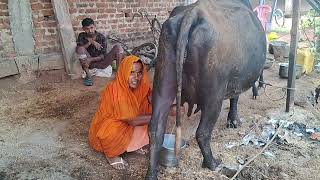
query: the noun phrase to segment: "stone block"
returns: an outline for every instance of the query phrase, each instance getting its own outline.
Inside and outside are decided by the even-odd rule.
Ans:
[[[13,58],[11,59],[0,59],[0,78],[12,75],[15,75],[19,73],[17,66]]]

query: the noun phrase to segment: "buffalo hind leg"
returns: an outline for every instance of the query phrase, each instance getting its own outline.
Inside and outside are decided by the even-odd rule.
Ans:
[[[162,117],[161,121],[156,121],[150,122],[149,127],[150,146],[150,150],[149,157],[150,162],[146,177],[145,176],[145,180],[156,180],[157,178],[157,166],[159,159],[160,150],[162,145],[164,136],[164,132],[166,125],[166,119],[165,121]]]
[[[263,70],[261,74],[259,77],[259,83],[258,88],[262,88],[264,84]]]
[[[198,127],[196,133],[196,139],[201,150],[204,159],[203,160],[202,166],[203,168],[207,168],[213,171],[221,162],[221,160],[216,159],[213,157],[210,145],[211,138],[211,134],[215,124],[219,116],[221,109],[223,99],[219,99],[218,101],[212,101],[210,102],[215,102],[217,103],[212,103],[204,108],[201,113],[201,119]]]
[[[264,83],[263,72],[262,72],[259,77],[258,82],[258,88],[255,83],[255,81],[252,85],[252,89],[253,99],[256,99],[259,94],[258,91],[259,88],[263,87]]]
[[[320,84],[315,90],[315,100],[318,105],[318,100],[320,92]]]
[[[252,91],[253,99],[256,99],[258,95],[258,89],[255,84],[255,81],[252,85]]]
[[[237,107],[239,96],[240,95],[236,96],[230,99],[230,109],[228,114],[227,123],[227,128],[237,128],[240,124],[240,119],[238,115]]]

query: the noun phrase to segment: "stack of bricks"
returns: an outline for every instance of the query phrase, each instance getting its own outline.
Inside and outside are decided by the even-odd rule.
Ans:
[[[0,58],[7,58],[14,57],[15,55],[13,40],[12,33],[10,29],[9,18],[8,4],[8,0],[0,0]]]
[[[59,37],[57,33],[57,24],[53,10],[51,0],[30,0],[32,12],[33,26],[34,39],[35,45],[35,54],[61,53],[59,41]]]

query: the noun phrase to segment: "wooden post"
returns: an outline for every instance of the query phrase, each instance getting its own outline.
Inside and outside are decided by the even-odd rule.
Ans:
[[[67,73],[72,77],[70,78],[76,78],[80,77],[81,68],[78,60],[74,57],[76,44],[76,40],[75,35],[70,17],[69,8],[68,4],[66,0],[52,0],[53,7],[55,14],[58,26],[58,30],[60,39],[60,43],[63,55],[65,65],[65,69]]]
[[[301,0],[294,0],[292,1],[293,5],[293,8],[292,13],[293,11],[292,18],[291,37],[290,47],[289,60],[288,80],[287,87],[287,91],[286,108],[286,112],[289,112],[291,107],[294,105],[294,99],[296,72],[296,56],[297,50],[298,38],[297,34],[299,25],[300,14],[300,10]]]

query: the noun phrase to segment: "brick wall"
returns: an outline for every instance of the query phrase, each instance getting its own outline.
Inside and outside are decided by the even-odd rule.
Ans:
[[[171,11],[176,5],[183,4],[184,0],[115,0],[72,0],[68,0],[72,21],[76,34],[80,34],[78,33],[81,32],[81,20],[86,17],[90,17],[96,21],[98,31],[105,33],[114,33],[121,39],[128,43],[129,46],[139,45],[140,44],[147,41],[151,38],[151,34],[149,31],[149,26],[146,19],[141,17],[135,18],[131,23],[130,20],[132,19],[132,15],[137,12],[141,9],[146,9],[150,15],[157,15],[158,19],[162,22],[167,18],[169,14],[168,11]],[[125,17],[125,13],[127,13],[128,17]]]
[[[97,30],[104,33],[113,33],[129,44],[129,46],[137,45],[146,41],[152,36],[149,32],[149,26],[146,19],[138,17],[131,22],[128,21],[132,18],[132,14],[143,8],[147,10],[152,15],[157,15],[158,19],[162,22],[166,19],[169,14],[168,11],[172,10],[176,5],[183,4],[184,0],[103,0],[67,0],[72,21],[76,35],[78,35],[81,31],[81,20],[86,17],[92,17],[97,23]],[[61,50],[57,33],[57,25],[52,6],[51,0],[30,0],[32,12],[33,26],[33,35],[35,46],[35,54],[49,54],[56,53],[61,54]],[[10,27],[8,7],[8,0],[0,0],[0,27],[1,31],[0,36],[0,57],[11,57],[15,56],[14,47]],[[129,17],[125,17],[125,13],[129,14]]]
[[[57,24],[53,10],[51,0],[30,0],[31,4],[33,23],[33,28],[35,47],[35,54],[59,53],[61,53],[61,51],[59,41],[59,37],[57,33]]]
[[[0,0],[0,58],[2,57],[6,58],[7,57],[11,57],[15,56],[13,41],[12,34],[10,28],[9,16],[8,7],[8,0]]]

